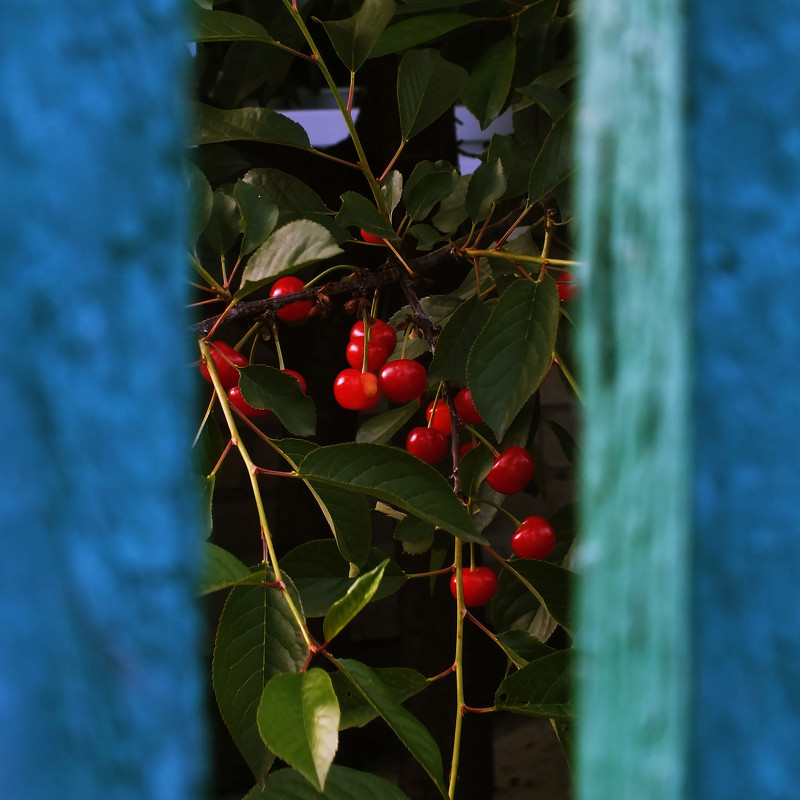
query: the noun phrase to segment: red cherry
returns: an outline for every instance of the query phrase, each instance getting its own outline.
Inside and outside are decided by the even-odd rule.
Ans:
[[[381,344],[370,340],[368,345],[367,362],[367,370],[371,372],[375,372],[383,366],[388,356],[386,348]],[[355,369],[361,370],[363,363],[364,338],[354,341],[350,341],[346,349],[346,359],[350,366]]]
[[[490,601],[496,592],[498,583],[496,575],[489,567],[479,566],[473,571],[465,569],[462,572],[462,577],[464,600],[466,606],[479,606],[484,605]],[[450,582],[450,589],[453,596],[457,598],[457,573],[453,573]]]
[[[306,382],[302,375],[300,373],[293,370],[283,369],[282,372],[289,375],[293,376],[297,380],[300,385],[302,391],[305,395],[307,389]]]
[[[578,286],[571,272],[565,271],[559,275],[556,280],[559,298],[562,302],[574,299],[578,293]]]
[[[368,232],[363,229],[360,229],[360,233],[363,241],[368,243],[375,244],[379,244],[384,245],[384,240],[380,237],[375,235]]]
[[[411,430],[406,439],[406,448],[412,455],[429,464],[436,464],[444,457],[448,449],[447,437],[441,432],[433,428],[423,427],[416,427]]]
[[[555,534],[551,525],[546,519],[540,516],[531,516],[526,518],[512,536],[511,545],[515,554],[521,558],[530,559],[543,559],[552,552],[556,542]]]
[[[533,458],[528,451],[519,446],[511,446],[496,458],[487,476],[486,480],[490,487],[503,494],[511,494],[521,491],[528,483],[534,475],[535,466]]]
[[[426,418],[430,426],[440,431],[450,437],[452,430],[449,409],[447,403],[441,399],[436,404],[435,414],[433,410],[434,400],[429,404],[426,411]],[[431,420],[432,414],[434,419]]]
[[[230,404],[236,408],[246,416],[265,416],[270,414],[270,410],[257,408],[252,406],[245,401],[241,393],[239,385],[231,387],[228,391],[228,396]]]
[[[460,445],[459,450],[459,456],[463,459],[464,455],[476,446],[476,442],[472,441],[468,441]]]
[[[457,414],[464,423],[471,424],[479,424],[483,422],[483,419],[476,409],[472,399],[470,390],[464,387],[456,396],[454,400]]]
[[[386,350],[389,355],[394,351],[397,341],[396,333],[393,327],[387,323],[376,318],[369,326],[370,332],[370,341],[382,345]],[[352,342],[364,339],[364,329],[363,320],[359,320],[352,326],[350,334],[350,341]]]
[[[277,311],[277,316],[284,321],[296,321],[301,320],[307,317],[313,305],[312,300],[301,300],[284,306]],[[305,285],[302,280],[294,276],[286,276],[279,279],[274,283],[270,292],[270,297],[272,298],[294,293],[303,289]]]
[[[423,393],[427,385],[428,376],[424,367],[417,361],[402,358],[390,362],[383,367],[379,374],[379,384],[382,392],[391,402],[404,403],[417,398]]]
[[[372,407],[377,403],[381,396],[376,375],[369,372],[363,373],[359,370],[350,368],[342,371],[336,377],[333,390],[336,401],[344,408],[352,410],[364,410]]]
[[[239,383],[239,371],[236,367],[243,367],[248,365],[248,358],[223,341],[209,341],[210,351],[217,373],[224,388],[229,389]],[[211,376],[204,362],[200,367],[201,374],[207,381],[211,382]]]

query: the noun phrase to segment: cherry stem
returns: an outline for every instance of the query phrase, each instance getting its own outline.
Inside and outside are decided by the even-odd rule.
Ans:
[[[441,679],[448,676],[453,673],[456,669],[456,665],[455,663],[442,672],[430,678],[428,678],[428,682],[431,683]]]
[[[528,214],[532,207],[531,205],[527,205],[516,220],[512,224],[504,235],[500,237],[495,246],[502,246],[507,240],[513,231],[519,226],[526,215]]]
[[[456,643],[454,665],[454,670],[456,674],[456,703],[457,711],[455,721],[448,796],[450,800],[454,800],[455,796],[459,762],[463,719],[462,708],[465,704],[464,693],[463,660],[464,628],[464,617],[466,610],[463,587],[463,561],[462,544],[460,540],[455,541],[455,559],[457,592],[456,597]]]
[[[352,273],[358,269],[351,265],[343,265],[335,265],[324,270],[304,284],[304,290],[310,288],[319,283],[324,277],[337,271],[347,271]]]
[[[285,368],[285,365],[282,350],[280,343],[277,326],[274,320],[270,318],[270,328],[275,346],[279,368],[282,372]]]
[[[249,476],[257,510],[264,555],[264,563],[272,568],[276,581],[282,581],[282,576],[270,532],[257,477],[258,471],[240,437],[226,391],[222,384],[213,359],[211,355],[209,342],[205,339],[198,342],[200,350],[220,404],[229,430],[231,441],[235,443]],[[309,647],[311,646],[311,636],[304,619],[293,601],[290,593],[283,591],[282,596],[285,600],[302,636]]]
[[[452,572],[453,568],[452,566],[441,568],[441,569],[418,573],[406,573],[405,577],[409,579],[430,577],[438,575]]]
[[[221,466],[224,460],[230,451],[232,447],[236,444],[233,439],[229,439],[229,440],[225,447],[216,464],[209,475],[207,477],[211,477],[215,475]]]
[[[500,454],[494,445],[481,434],[472,426],[468,424],[465,424],[465,429],[467,430],[487,447],[496,459]]]
[[[487,545],[483,548],[507,569],[529,590],[544,608],[547,608],[547,604],[542,596],[529,581],[516,570],[511,563]]]
[[[276,470],[273,470],[253,465],[251,469],[253,470],[254,474],[261,474],[279,477],[285,477],[294,478],[298,477],[298,473],[294,472],[288,472]]]
[[[461,714],[470,713],[478,713],[476,714],[492,713],[496,711],[496,707],[487,707],[481,708],[464,705],[461,708]]]
[[[503,513],[513,522],[516,528],[520,527],[522,523],[510,512],[500,504],[494,502],[483,498],[474,498],[474,503],[490,505]]]
[[[368,349],[370,337],[370,330],[368,322],[369,316],[365,308],[362,311],[362,319],[364,330],[364,341],[362,359],[362,374],[368,372]]]
[[[386,177],[396,162],[405,146],[407,144],[407,140],[403,139],[398,149],[392,157],[381,175],[378,179],[379,183],[383,181]]]

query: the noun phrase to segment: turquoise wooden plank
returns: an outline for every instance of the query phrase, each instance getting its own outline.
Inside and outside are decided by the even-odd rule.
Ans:
[[[800,444],[800,224],[800,73],[796,51],[800,35],[800,6],[787,0],[761,5],[732,0],[723,4],[689,3],[688,85],[692,96],[690,134],[691,207],[695,233],[694,313],[696,345],[695,436],[695,481],[694,672],[695,712],[692,716],[691,797],[736,800],[794,798],[800,794],[800,534],[798,448]]]
[[[198,657],[199,625],[192,599],[198,556],[197,513],[186,475],[192,353],[184,333],[182,274],[185,211],[177,158],[182,145],[183,9],[181,2],[6,0],[0,9],[0,175],[0,250],[3,260],[0,408],[2,412],[0,523],[4,542],[0,567],[0,795],[17,800],[53,798],[173,800],[200,796],[203,742]]]
[[[580,551],[579,624],[576,640],[579,656],[578,796],[584,800],[678,800],[685,792],[689,693],[690,482],[688,257],[684,175],[683,5],[669,0],[598,0],[580,5],[580,98],[577,181],[581,258],[588,263],[583,273],[581,364],[585,397],[581,521],[584,540]]]

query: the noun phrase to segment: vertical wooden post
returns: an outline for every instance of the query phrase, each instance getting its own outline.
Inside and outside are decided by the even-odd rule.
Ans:
[[[6,0],[0,11],[0,175],[0,250],[3,260],[3,329],[0,338],[0,407],[2,414],[0,529],[3,533],[0,563],[0,794],[28,800],[49,798],[178,800],[199,796],[203,742],[198,661],[199,624],[192,600],[199,542],[187,460],[191,352],[183,331],[184,201],[178,161],[184,133],[182,106],[183,17],[180,2]]]
[[[603,0],[581,5],[582,87],[579,158],[583,256],[588,260],[582,357],[587,400],[583,477],[583,578],[579,594],[580,757],[579,796],[584,799],[694,798],[734,800],[795,797],[800,783],[800,692],[796,665],[800,659],[800,539],[797,522],[800,475],[795,463],[800,433],[800,389],[796,367],[800,353],[800,137],[797,119],[800,95],[795,46],[800,30],[800,10],[788,1],[771,5],[769,13],[743,0],[722,4]]]
[[[695,530],[693,689],[696,709],[692,715],[692,797],[776,800],[800,795],[800,508],[800,471],[797,454],[800,443],[800,82],[796,45],[800,32],[800,7],[789,1],[770,3],[768,14],[756,4],[735,0],[726,4],[690,3],[689,52],[691,213],[694,231],[696,370],[693,410],[695,415]]]
[[[683,4],[668,0],[599,0],[580,5],[581,81],[578,152],[581,255],[587,263],[583,295],[582,379],[586,396],[582,477],[582,533],[579,597],[579,796],[584,800],[678,800],[686,785],[690,628],[690,429],[688,424],[690,316],[688,306],[690,280],[684,186]]]

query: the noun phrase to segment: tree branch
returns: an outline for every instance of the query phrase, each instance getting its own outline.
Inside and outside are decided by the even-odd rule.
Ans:
[[[389,256],[381,270],[373,272],[358,271],[348,280],[324,284],[277,297],[240,302],[226,313],[225,322],[240,319],[249,319],[304,299],[316,299],[320,296],[328,297],[340,295],[357,296],[375,287],[393,284],[408,276],[405,269],[394,256]],[[460,258],[459,251],[468,242],[468,236],[462,238],[416,258],[406,260],[413,273],[421,276],[429,273],[445,262]],[[521,208],[516,208],[497,222],[487,226],[484,235],[494,242],[519,218]],[[216,315],[193,324],[190,328],[195,335],[203,337],[212,329],[220,316]]]

